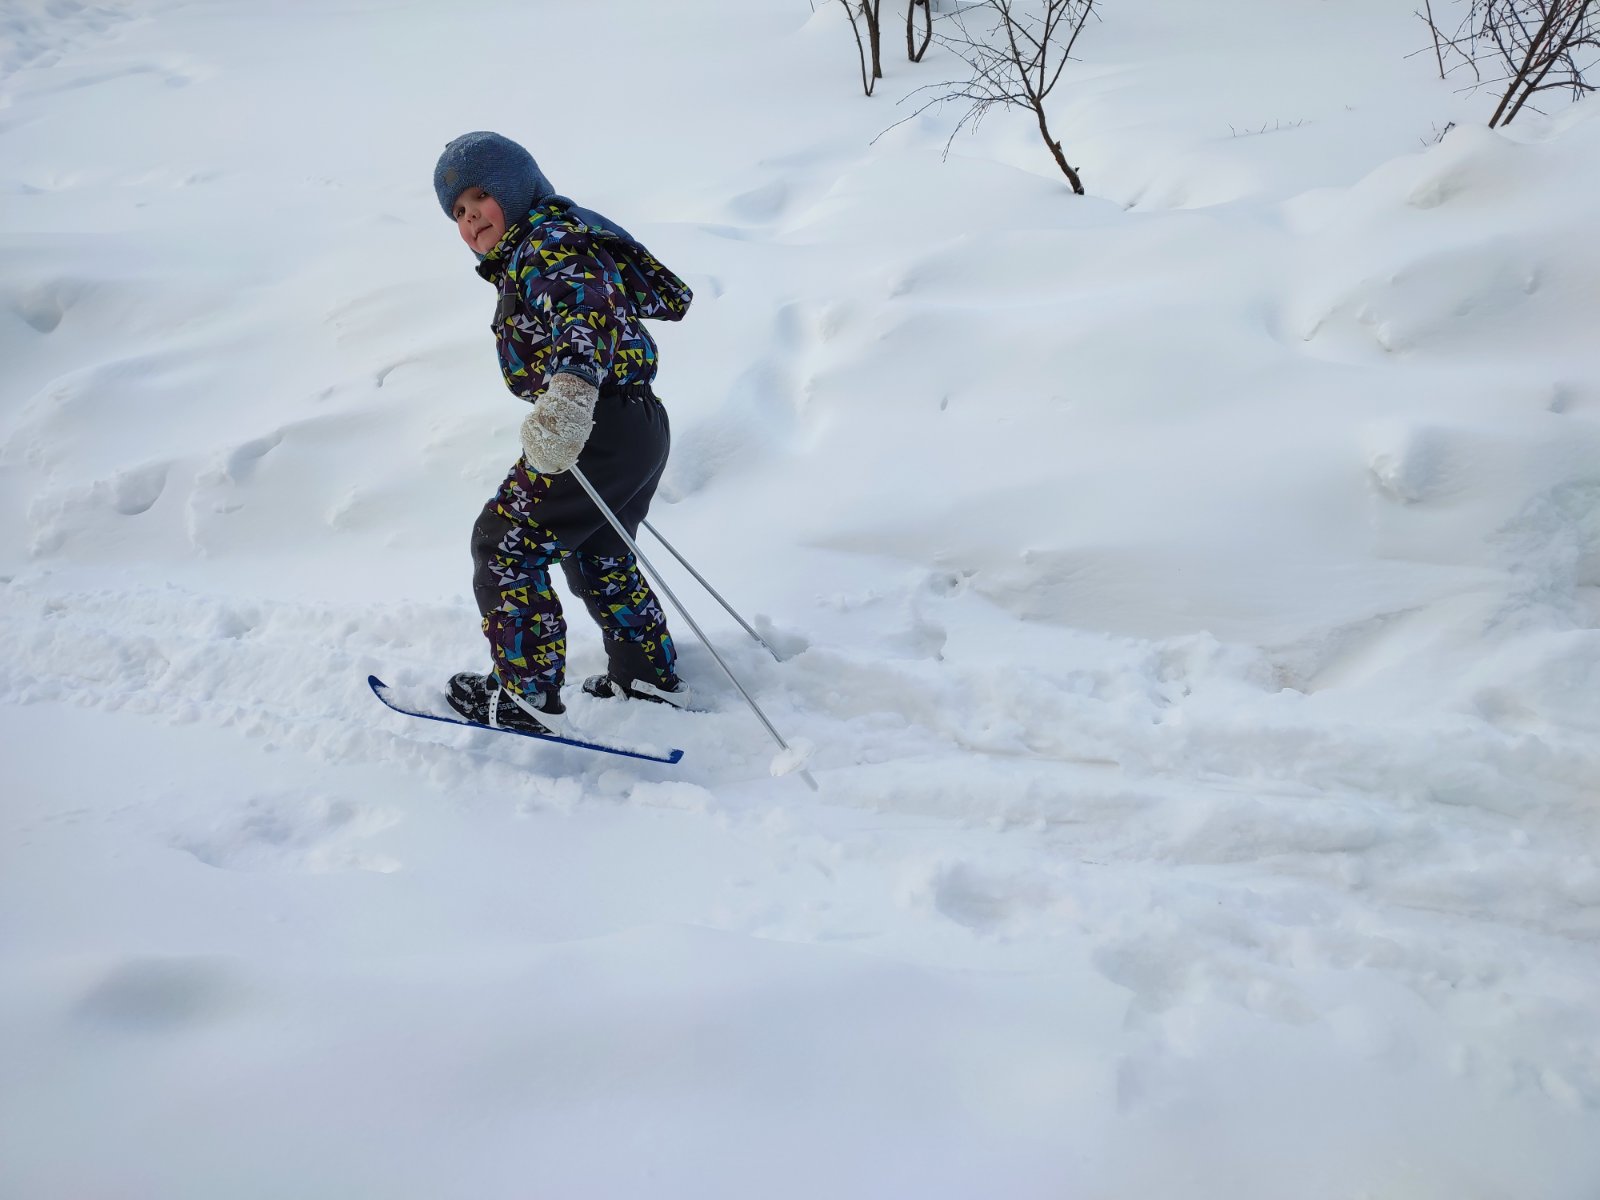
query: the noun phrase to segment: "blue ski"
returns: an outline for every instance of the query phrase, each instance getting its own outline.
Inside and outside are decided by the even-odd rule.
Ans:
[[[369,676],[368,683],[376,697],[392,710],[405,715],[463,727],[498,733],[509,733],[541,741],[650,761],[675,764],[683,757],[683,749],[672,749],[665,753],[636,749],[618,745],[566,737],[499,728],[465,719],[447,708],[441,713],[407,706],[396,699],[391,688],[375,676]]]

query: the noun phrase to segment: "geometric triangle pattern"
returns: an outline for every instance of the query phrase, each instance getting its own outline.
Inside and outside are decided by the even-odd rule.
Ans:
[[[657,371],[657,345],[643,323],[646,319],[676,321],[685,316],[693,297],[690,288],[640,244],[607,230],[587,226],[558,202],[540,205],[509,229],[476,268],[481,276],[495,285],[499,297],[492,324],[504,381],[513,393],[530,403],[542,395],[554,373],[575,373],[597,387],[608,379],[620,384],[650,383]]]

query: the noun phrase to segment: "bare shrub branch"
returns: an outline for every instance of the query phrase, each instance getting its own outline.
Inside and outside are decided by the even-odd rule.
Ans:
[[[936,93],[905,121],[953,100],[967,105],[946,146],[946,155],[957,133],[969,126],[974,128],[996,106],[1027,109],[1034,115],[1041,136],[1075,194],[1083,195],[1085,190],[1077,170],[1069,164],[1060,142],[1051,135],[1044,103],[1059,80],[1090,17],[1098,17],[1096,0],[984,0],[951,14],[945,26],[952,31],[938,35],[938,40],[966,63],[971,73],[966,80],[949,81],[916,90]],[[989,18],[991,26],[974,32],[972,17]]]
[[[932,0],[908,0],[906,19],[906,39],[908,59],[914,63],[920,63],[932,39]],[[915,26],[915,15],[920,8],[923,16],[923,31],[920,43],[916,41]]]
[[[1506,85],[1488,124],[1493,129],[1510,123],[1538,93],[1563,89],[1575,98],[1596,90],[1586,77],[1600,62],[1600,0],[1467,0],[1464,14],[1454,32],[1446,35],[1434,17],[1432,0],[1425,0],[1426,12],[1420,15],[1430,29],[1442,78],[1463,67],[1471,70],[1474,81],[1469,87]],[[1485,81],[1483,65],[1493,63],[1494,77]]]
[[[1441,35],[1438,27],[1434,19],[1431,0],[1424,0],[1425,14],[1417,14],[1423,17],[1432,35],[1434,48],[1440,79],[1444,80],[1446,73],[1443,58],[1443,50],[1441,44]]]

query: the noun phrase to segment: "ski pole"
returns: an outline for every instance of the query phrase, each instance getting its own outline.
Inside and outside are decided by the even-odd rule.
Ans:
[[[644,526],[677,560],[748,634],[771,654],[775,661],[782,661],[777,651],[748,623],[740,615],[688,561],[649,521],[645,519]]]
[[[609,507],[580,470],[574,465],[569,471],[638,560],[654,578],[655,582],[698,637],[775,741],[787,753],[794,753],[704,633],[643,553]],[[819,786],[806,768],[802,765],[798,772],[813,791],[820,791]]]

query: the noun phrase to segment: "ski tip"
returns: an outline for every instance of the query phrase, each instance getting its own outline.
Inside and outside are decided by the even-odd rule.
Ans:
[[[684,750],[674,748],[664,761],[670,765],[677,763],[684,757]]]
[[[374,692],[378,692],[383,689],[386,689],[387,685],[375,675],[369,675],[367,681],[369,686]]]

